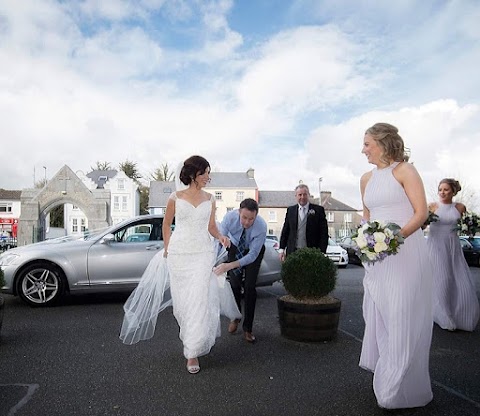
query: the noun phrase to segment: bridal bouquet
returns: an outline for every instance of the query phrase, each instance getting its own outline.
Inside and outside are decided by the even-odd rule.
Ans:
[[[428,212],[428,216],[423,225],[424,228],[433,222],[437,222],[439,219],[438,215],[433,212],[429,210]]]
[[[357,231],[352,237],[355,247],[356,254],[362,262],[370,264],[383,260],[387,256],[397,254],[400,245],[404,243],[404,238],[400,233],[400,226],[394,223],[385,223],[381,221],[363,221]]]
[[[480,229],[480,217],[476,214],[472,212],[466,212],[458,219],[457,224],[455,231],[459,232],[459,234],[463,235],[467,235],[472,238]]]

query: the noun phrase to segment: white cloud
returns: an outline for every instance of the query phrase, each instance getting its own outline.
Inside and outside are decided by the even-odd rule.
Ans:
[[[318,178],[323,176],[322,189],[332,191],[334,197],[360,209],[358,177],[371,167],[360,153],[364,129],[381,119],[397,125],[412,153],[412,159],[424,178],[428,196],[443,176],[454,176],[478,192],[479,117],[479,31],[477,23],[480,7],[477,2],[406,2],[368,7],[369,2],[311,2],[299,2],[284,19],[272,14],[263,24],[254,46],[245,41],[249,34],[240,30],[239,20],[231,19],[243,3],[226,0],[211,2],[160,0],[94,2],[16,1],[6,0],[0,3],[0,120],[3,143],[13,150],[3,162],[9,174],[2,178],[1,187],[18,189],[32,185],[32,169],[47,166],[49,177],[66,163],[74,170],[86,170],[98,160],[111,162],[114,166],[127,159],[136,161],[141,172],[147,174],[166,161],[174,167],[179,160],[197,152],[206,156],[215,168],[227,171],[245,171],[252,166],[261,190],[292,190],[300,179],[309,185],[313,193],[318,195]],[[253,28],[256,16],[249,15],[248,27]],[[272,13],[283,8],[277,5]]]

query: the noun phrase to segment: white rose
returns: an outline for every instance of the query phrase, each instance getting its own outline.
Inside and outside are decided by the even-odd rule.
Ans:
[[[382,232],[375,232],[373,235],[376,243],[384,242],[386,238],[386,235]]]
[[[362,249],[366,247],[367,247],[367,241],[364,236],[363,234],[359,234],[358,237],[357,237],[353,239],[359,248]]]
[[[375,253],[368,251],[370,252],[365,253],[367,257],[370,261],[373,261],[377,259],[377,255]]]
[[[379,225],[381,228],[385,228],[386,227],[386,223],[383,221],[379,220],[377,221]]]
[[[384,232],[387,238],[388,237],[390,240],[394,235],[394,233],[388,228],[387,227],[384,231]]]
[[[367,230],[369,227],[370,226],[368,222],[364,224],[360,227],[359,231],[359,235],[362,234],[363,234],[363,232]]]
[[[388,248],[388,247],[385,242],[381,241],[383,242],[377,242],[374,247],[374,251],[377,253],[379,253],[387,250]]]

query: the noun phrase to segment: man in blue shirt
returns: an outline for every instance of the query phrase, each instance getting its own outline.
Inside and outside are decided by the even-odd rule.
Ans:
[[[218,265],[215,269],[216,273],[228,273],[230,283],[239,309],[241,312],[241,296],[242,282],[244,287],[244,302],[243,325],[244,337],[247,342],[254,343],[256,339],[252,332],[257,293],[256,292],[256,283],[262,259],[264,255],[267,230],[267,224],[258,214],[258,204],[254,199],[248,198],[240,202],[240,208],[227,213],[219,227],[222,234],[229,237],[230,243],[228,250],[228,262]],[[231,321],[228,330],[232,334],[236,332],[240,320]]]

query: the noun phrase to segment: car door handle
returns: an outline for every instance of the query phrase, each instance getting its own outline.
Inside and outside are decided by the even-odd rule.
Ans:
[[[157,250],[161,249],[161,246],[157,244],[155,245],[150,245],[146,247],[146,250],[152,251],[153,250]]]

